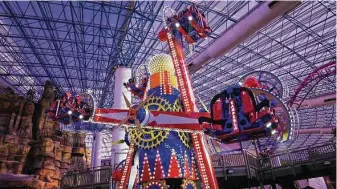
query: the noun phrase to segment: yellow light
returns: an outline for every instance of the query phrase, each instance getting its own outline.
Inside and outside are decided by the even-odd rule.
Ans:
[[[151,58],[150,63],[149,61],[148,66],[149,72],[151,75],[155,73],[162,72],[166,71],[172,74],[174,74],[174,68],[172,62],[172,60],[170,56],[166,54],[158,54],[160,55],[155,55],[155,56]]]

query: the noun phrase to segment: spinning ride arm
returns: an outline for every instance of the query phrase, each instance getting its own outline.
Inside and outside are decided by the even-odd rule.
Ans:
[[[167,130],[171,130],[182,131],[182,130],[194,133],[199,133],[203,131],[197,119],[201,116],[205,117],[209,117],[209,114],[206,112],[199,113],[195,112],[186,113],[182,112],[173,112],[153,111],[149,111],[143,108],[140,109],[136,114],[136,118],[133,119],[131,118],[125,120],[129,114],[129,110],[115,109],[100,109],[96,109],[96,113],[93,120],[96,122],[110,124],[120,124],[123,120],[123,126],[134,127],[132,125],[137,118],[142,126],[142,128]]]
[[[192,88],[188,71],[186,67],[185,59],[183,50],[181,44],[175,40],[170,32],[167,32],[167,36],[170,53],[172,58],[174,67],[175,69],[178,82],[179,91],[180,91],[182,95],[181,96],[185,112],[190,112],[194,111],[197,112],[197,108],[195,102],[195,97]]]
[[[195,99],[191,84],[190,76],[188,70],[186,66],[184,54],[182,47],[182,41],[178,41],[177,39],[182,39],[178,32],[176,38],[175,40],[172,34],[168,31],[166,33],[167,37],[166,37],[172,59],[175,71],[177,78],[179,90],[181,94],[181,98],[183,106],[184,112],[197,112],[198,110],[196,106]],[[204,188],[210,188],[214,189],[218,188],[218,185],[215,173],[209,156],[206,152],[203,142],[203,138],[202,134],[198,133],[199,134],[193,133],[192,138],[196,156],[201,178]],[[167,28],[170,27],[166,22],[165,14],[164,16],[164,21]]]

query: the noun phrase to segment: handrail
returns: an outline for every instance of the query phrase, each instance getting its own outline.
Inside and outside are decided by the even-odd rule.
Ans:
[[[328,145],[317,146],[305,149],[301,149],[297,151],[293,151],[288,153],[273,155],[269,157],[272,161],[273,162],[271,166],[275,168],[275,167],[279,167],[286,166],[294,164],[299,164],[317,160],[320,160],[333,157],[336,157],[336,148],[335,144],[326,144]],[[286,158],[286,155],[290,156],[288,157],[290,158]]]
[[[280,151],[277,153],[273,155],[278,155],[291,152],[295,152],[297,151],[306,149],[316,147],[324,146],[332,144],[336,144],[336,142],[334,141],[329,141],[327,142],[314,144],[312,145],[304,146],[292,149],[282,150],[284,151]]]
[[[106,167],[98,167],[81,170],[82,171],[68,172],[69,173],[63,175],[61,179],[61,188],[70,188],[80,186],[88,186],[98,184],[111,184],[112,182],[112,168],[110,167],[104,166]]]
[[[301,148],[297,150],[290,150],[280,153],[265,157],[257,157],[247,151],[245,154],[239,153],[241,154],[220,155],[216,155],[212,156],[213,163],[214,167],[230,167],[247,166],[244,159],[244,155],[246,155],[248,164],[249,162],[249,167],[257,169],[264,169],[275,168],[284,166],[288,166],[297,164],[306,163],[312,161],[323,160],[329,158],[336,157],[336,142],[331,142],[324,144],[305,148]]]
[[[105,169],[109,168],[109,169],[113,167],[105,165],[103,165],[101,166],[93,167],[80,169],[75,171],[69,171],[64,174],[65,175],[69,174],[78,173],[87,172],[97,170]]]
[[[212,156],[213,164],[214,167],[221,167],[223,166],[230,167],[245,166],[245,163],[244,158],[242,153],[238,153],[240,154],[221,155],[216,155]]]

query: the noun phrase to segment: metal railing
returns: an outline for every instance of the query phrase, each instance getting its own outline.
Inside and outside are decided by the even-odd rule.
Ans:
[[[212,156],[213,166],[216,167],[224,167],[222,166],[229,167],[234,167],[245,166],[244,154],[240,153],[236,154],[232,154],[228,155],[221,156],[223,155],[214,155]]]
[[[336,143],[329,143],[325,144],[296,150],[291,150],[270,156],[269,159],[270,167],[273,168],[277,168],[279,167],[305,163],[319,160],[323,160],[328,158],[332,158],[336,157]]]
[[[111,167],[105,167],[107,166],[103,167],[97,167],[93,169],[92,168],[74,172],[69,172],[63,175],[61,181],[61,188],[73,188],[81,186],[92,186],[96,185],[109,184],[110,189],[112,186],[112,171]]]
[[[284,151],[270,156],[262,157],[258,157],[244,150],[243,153],[226,155],[216,155],[212,156],[212,160],[214,168],[219,168],[228,169],[236,167],[245,167],[248,177],[250,178],[253,176],[252,171],[256,172],[262,170],[274,169],[282,167],[289,166],[293,167],[295,165],[304,164],[309,162],[313,162],[327,159],[336,158],[336,142],[332,142],[313,146],[302,147],[302,148]]]
[[[250,166],[257,168],[264,168],[263,163],[267,158],[270,166],[274,168],[278,167],[291,165],[305,163],[311,161],[328,158],[336,157],[336,142],[332,142],[326,144],[318,145],[311,147],[300,148],[295,150],[289,150],[285,151],[266,157],[258,157],[246,151],[243,153],[224,155],[216,155],[212,156],[213,166],[218,167],[224,166],[229,167],[244,166],[246,165],[245,161],[247,161]],[[247,160],[244,159],[247,158]]]

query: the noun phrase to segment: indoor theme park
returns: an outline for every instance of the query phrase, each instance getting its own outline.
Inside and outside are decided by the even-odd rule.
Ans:
[[[208,1],[131,1],[0,1],[0,188],[19,189],[336,189],[336,1],[259,1]]]

